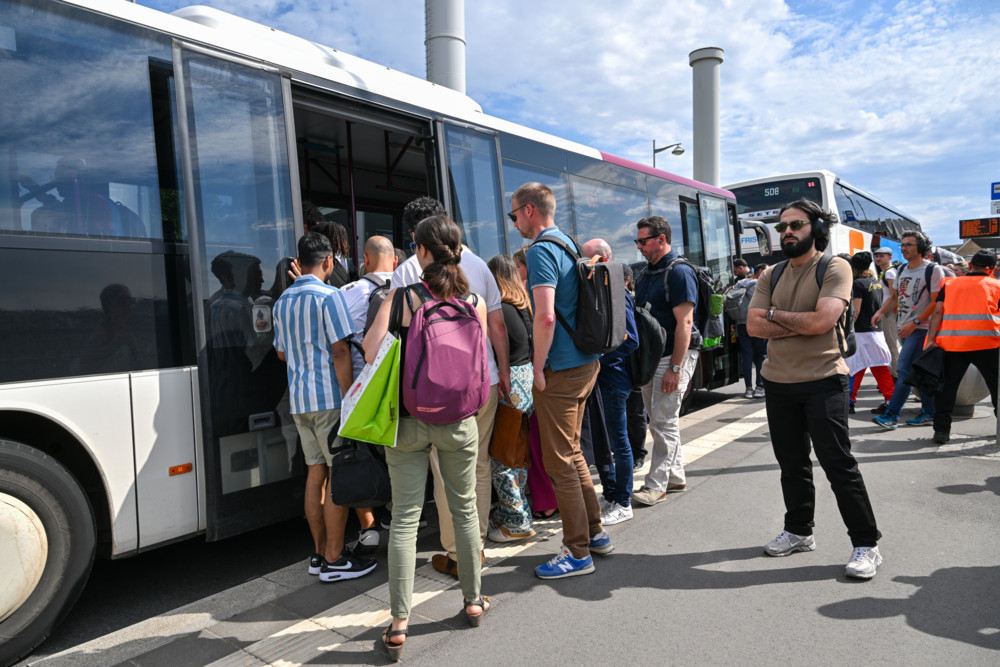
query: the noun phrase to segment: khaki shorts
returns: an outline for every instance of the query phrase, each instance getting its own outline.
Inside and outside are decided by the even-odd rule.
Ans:
[[[328,441],[333,430],[339,426],[340,408],[292,415],[299,434],[305,462],[308,465],[325,465],[329,467],[332,461],[332,455],[329,450]],[[332,447],[340,447],[341,438],[334,433],[335,439]]]

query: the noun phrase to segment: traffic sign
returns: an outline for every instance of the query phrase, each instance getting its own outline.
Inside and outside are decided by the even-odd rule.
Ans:
[[[995,200],[991,202],[991,215],[996,216],[1000,215],[1000,200]]]
[[[992,184],[991,201],[996,201],[1000,200],[1000,182],[996,182]]]

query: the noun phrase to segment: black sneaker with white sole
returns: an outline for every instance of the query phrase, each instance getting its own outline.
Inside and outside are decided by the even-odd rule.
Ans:
[[[308,575],[319,575],[321,571],[324,560],[323,556],[318,553],[314,553],[309,560],[308,571]]]
[[[340,558],[332,564],[324,560],[319,576],[319,580],[326,583],[359,578],[368,574],[374,570],[377,564],[376,559],[359,557],[345,547]]]

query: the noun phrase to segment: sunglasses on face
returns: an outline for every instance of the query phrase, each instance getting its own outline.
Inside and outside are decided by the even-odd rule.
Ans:
[[[518,207],[507,214],[511,221],[515,223],[517,222],[516,212],[528,205],[526,204]]]
[[[793,220],[795,221],[783,222],[778,222],[775,226],[776,231],[780,234],[790,227],[794,231],[799,231],[804,226],[810,224],[810,221],[806,220]]]
[[[634,243],[639,247],[644,247],[647,242],[653,239],[658,239],[659,235],[655,236],[651,236],[634,239]]]

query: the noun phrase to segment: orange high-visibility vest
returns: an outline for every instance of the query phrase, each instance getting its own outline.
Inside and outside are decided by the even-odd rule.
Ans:
[[[943,286],[948,287],[945,291],[943,318],[935,341],[943,350],[952,352],[982,350],[1000,347],[1000,282],[988,275],[971,275],[946,279]]]

